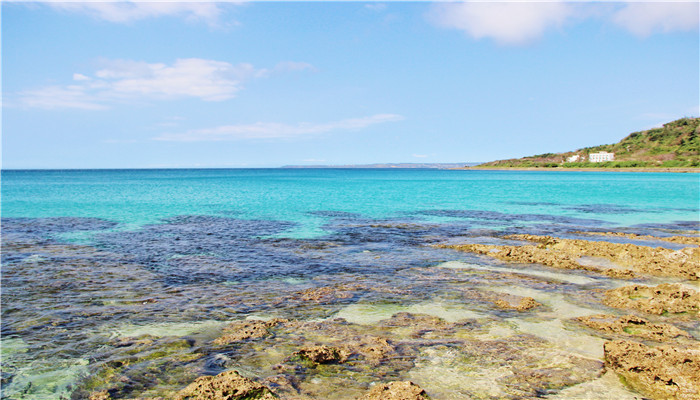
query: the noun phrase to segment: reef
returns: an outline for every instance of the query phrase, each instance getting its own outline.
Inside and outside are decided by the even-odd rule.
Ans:
[[[604,347],[606,367],[620,374],[628,385],[654,399],[664,399],[693,400],[700,398],[700,352],[699,348],[688,349],[665,345],[657,347],[652,347],[632,341],[618,340],[605,343]]]
[[[565,269],[576,269],[600,273],[617,278],[634,277],[637,272],[655,276],[671,276],[694,280],[700,279],[700,247],[688,247],[678,250],[667,249],[659,247],[655,248],[625,243],[613,243],[602,241],[591,241],[576,239],[563,239],[546,236],[521,234],[504,236],[505,239],[535,242],[537,244],[511,245],[488,245],[480,244],[440,245],[439,247],[451,248],[462,251],[486,255],[505,261],[538,264]],[[583,264],[580,258],[585,256],[592,257],[602,257],[628,269],[608,268]]]
[[[325,346],[312,346],[306,347],[294,353],[295,356],[299,356],[301,359],[306,360],[314,364],[344,363],[348,359],[348,355],[347,351],[336,347]]]
[[[430,399],[427,395],[424,390],[412,382],[408,381],[398,381],[385,384],[375,385],[367,394],[359,398],[358,400],[426,400]]]
[[[521,297],[518,302],[511,302],[507,300],[501,299],[495,300],[494,304],[501,308],[506,309],[511,309],[519,311],[526,311],[538,306],[542,304],[537,302],[531,297]]]
[[[611,307],[626,309],[634,309],[647,313],[660,315],[666,313],[691,313],[696,315],[700,309],[700,293],[691,289],[686,288],[679,284],[667,284],[669,283],[651,287],[640,285],[633,285],[607,290],[604,295],[603,303]]]
[[[653,323],[646,319],[632,315],[623,316],[618,318],[612,315],[603,314],[575,318],[576,321],[588,327],[602,332],[623,335],[635,336],[643,339],[647,339],[662,342],[670,341],[678,337],[693,338],[690,334],[670,324],[658,323]]]
[[[224,334],[213,341],[214,345],[226,345],[244,340],[261,338],[271,334],[268,329],[281,323],[287,322],[287,320],[281,319],[274,319],[269,321],[254,320],[246,321],[237,321],[230,324],[224,329]]]
[[[690,236],[680,235],[665,237],[660,237],[648,235],[641,235],[632,233],[616,232],[609,232],[574,232],[574,233],[586,235],[593,235],[625,238],[635,240],[663,241],[673,243],[683,244],[700,245],[700,236]]]

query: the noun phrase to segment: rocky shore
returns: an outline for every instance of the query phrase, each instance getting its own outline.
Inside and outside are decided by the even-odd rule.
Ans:
[[[422,263],[399,267],[390,274],[368,275],[380,259],[403,256],[408,246],[398,251],[363,250],[328,240],[298,244],[273,242],[273,247],[331,259],[345,251],[343,261],[355,257],[367,263],[302,280],[250,280],[251,284],[209,282],[205,285],[167,284],[135,262],[126,269],[112,254],[88,246],[4,241],[4,246],[33,256],[4,271],[27,286],[5,289],[4,295],[23,299],[30,290],[49,304],[61,304],[59,312],[46,318],[46,308],[13,307],[27,317],[10,332],[17,337],[35,337],[35,342],[5,342],[17,358],[28,354],[27,347],[68,349],[76,336],[92,347],[91,359],[65,365],[80,378],[71,382],[72,399],[108,400],[129,399],[152,400],[324,399],[395,400],[466,398],[470,399],[601,398],[700,399],[698,252],[696,237],[679,235],[662,237],[611,232],[567,232],[566,238],[541,235],[497,235],[469,238],[483,243],[439,244],[428,239],[402,261],[428,254]],[[115,326],[111,319],[123,317],[125,321],[163,313],[182,322]],[[13,358],[3,355],[3,386],[17,377]],[[31,280],[30,268],[39,268],[48,279],[39,286]],[[100,320],[110,331],[92,332],[87,324]],[[415,226],[373,226],[366,229],[417,230]],[[67,287],[77,296],[61,295]],[[659,246],[659,242],[673,243],[670,248]]]
[[[663,241],[691,245],[678,250],[625,243],[556,238],[549,236],[525,235],[507,235],[503,239],[523,241],[533,244],[513,245],[487,245],[479,244],[445,245],[441,247],[483,255],[509,262],[525,264],[538,264],[557,268],[598,273],[612,277],[628,279],[641,276],[676,277],[692,281],[700,280],[700,238],[696,236],[682,236],[660,237],[612,232],[575,232],[579,234],[605,236],[641,240]],[[670,323],[652,321],[636,315],[597,314],[573,318],[575,322],[601,333],[608,339],[604,344],[605,367],[619,375],[627,385],[653,399],[700,399],[700,343],[696,337]],[[656,316],[671,317],[676,321],[689,320],[697,322],[700,310],[700,292],[678,284],[663,283],[656,286],[630,285],[608,290],[603,293],[602,303],[610,307]],[[611,270],[609,265],[598,266],[581,262],[583,256],[604,258],[619,267]]]

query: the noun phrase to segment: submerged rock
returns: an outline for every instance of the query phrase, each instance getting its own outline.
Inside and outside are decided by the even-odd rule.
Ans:
[[[331,303],[343,299],[348,299],[353,297],[353,291],[356,287],[350,287],[347,285],[337,285],[333,286],[327,286],[308,289],[298,292],[294,295],[293,299],[309,302],[324,303]]]
[[[286,321],[282,319],[274,319],[267,321],[258,320],[242,321],[236,321],[227,326],[224,330],[224,334],[213,341],[213,344],[218,346],[225,345],[249,339],[256,339],[268,336],[270,333],[268,329]]]
[[[629,341],[620,340],[607,342],[604,346],[606,367],[620,374],[631,387],[655,399],[671,399],[688,400],[700,398],[700,349],[685,349],[669,346],[650,347],[640,343]]]
[[[173,400],[251,400],[255,399],[264,400],[269,400],[279,398],[270,391],[270,389],[262,385],[242,376],[237,371],[226,371],[215,376],[211,376],[199,377],[192,383],[177,393]]]
[[[519,311],[526,311],[542,304],[537,302],[531,297],[521,297],[517,303],[511,302],[503,299],[499,299],[494,302],[494,304],[501,308],[506,309],[513,309]]]
[[[366,394],[357,400],[421,400],[430,399],[422,388],[410,381],[398,381],[385,384],[380,384],[376,385]]]
[[[323,346],[315,346],[305,347],[293,354],[296,355],[305,360],[307,360],[315,364],[343,363],[348,359],[348,353],[344,350],[339,348],[321,345]]]
[[[668,324],[659,324],[653,323],[643,318],[632,315],[628,315],[618,318],[612,315],[599,314],[595,315],[575,318],[575,320],[591,328],[604,332],[619,334],[637,336],[646,339],[658,341],[667,341],[681,336],[689,338],[691,337],[687,332]]]
[[[636,309],[647,313],[660,315],[665,312],[672,313],[694,312],[697,313],[700,308],[700,293],[691,289],[686,288],[679,284],[661,284],[655,287],[649,287],[641,285],[632,285],[609,290],[605,292],[603,303],[606,305],[617,308]]]

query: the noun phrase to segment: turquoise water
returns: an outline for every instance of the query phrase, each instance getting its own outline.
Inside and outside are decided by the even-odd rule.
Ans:
[[[529,233],[576,237],[578,231],[607,230],[667,236],[699,229],[700,176],[674,173],[312,169],[250,169],[242,170],[158,170],[2,171],[2,400],[88,399],[91,393],[107,390],[112,399],[168,397],[201,375],[213,375],[230,369],[271,386],[284,398],[354,399],[375,383],[409,379],[421,385],[434,399],[476,398],[483,399],[555,398],[632,399],[640,397],[602,369],[602,345],[608,338],[577,328],[570,318],[601,313],[624,313],[601,304],[602,291],[631,283],[583,271],[514,264],[434,246],[445,243],[511,243],[502,234]],[[388,355],[378,363],[358,353],[346,363],[315,368],[298,364],[293,355],[301,346],[382,343]],[[294,322],[276,327],[270,337],[222,346],[214,342],[232,320],[286,318]],[[493,299],[532,297],[542,305],[526,313],[496,308]],[[672,321],[698,338],[700,323],[679,318]],[[666,278],[640,277],[635,283],[658,284]],[[646,245],[680,248],[684,246],[653,241]]]
[[[282,234],[291,237],[312,237],[324,234],[322,227],[329,218],[315,212],[348,212],[375,219],[417,217],[411,213],[438,210],[470,210],[491,211],[506,214],[535,214],[597,220],[619,225],[698,220],[700,179],[697,174],[610,172],[563,172],[400,170],[355,170],[341,169],[313,170],[260,169],[256,170],[98,170],[76,171],[2,171],[2,217],[93,217],[118,222],[121,229],[133,229],[176,215],[233,215],[237,218],[281,220],[298,224]],[[450,219],[449,212],[444,215],[420,215],[425,220]],[[476,215],[471,219],[478,222],[480,216]]]

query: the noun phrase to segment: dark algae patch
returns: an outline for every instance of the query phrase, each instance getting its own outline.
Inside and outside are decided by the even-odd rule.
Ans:
[[[629,247],[623,267],[633,272],[630,277],[607,272],[611,265],[581,264],[581,255],[601,257],[625,247],[624,240],[646,240],[661,227],[639,228],[637,236],[616,235],[617,243],[566,238],[586,236],[588,221],[562,220],[500,231],[485,229],[469,231],[471,219],[502,221],[506,214],[436,211],[432,213],[458,218],[454,223],[423,222],[418,215],[376,221],[349,213],[326,211],[328,233],[312,240],[279,237],[294,224],[271,220],[244,220],[231,216],[181,216],[122,233],[113,222],[94,219],[2,219],[2,399],[429,399],[473,398],[484,399],[565,398],[573,390],[593,398],[691,398],[695,386],[692,365],[672,365],[688,358],[692,364],[698,336],[697,291],[691,290],[695,245],[690,241],[673,239],[676,249]],[[90,244],[68,243],[62,234],[92,232]],[[604,365],[627,380],[629,387],[606,380]],[[678,226],[663,237],[691,237]],[[651,354],[654,366],[636,360],[634,354]],[[649,260],[650,267],[641,266],[637,260]],[[519,250],[532,249],[527,258]],[[522,223],[536,217],[520,216]],[[542,258],[547,253],[563,256]]]

